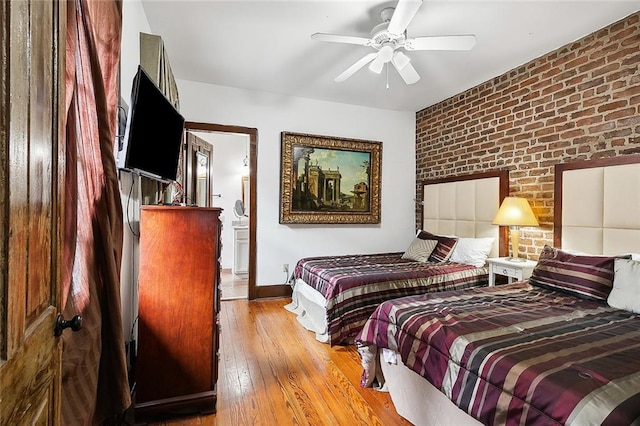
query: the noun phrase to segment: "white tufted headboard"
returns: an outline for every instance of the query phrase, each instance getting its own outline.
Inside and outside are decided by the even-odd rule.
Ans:
[[[554,217],[554,245],[560,248],[595,254],[615,255],[629,253],[640,253],[640,155],[628,155],[611,158],[555,165]]]
[[[423,206],[422,229],[439,235],[455,235],[461,237],[494,237],[495,241],[490,257],[506,256],[507,252],[506,235],[507,227],[502,230],[496,225],[491,224],[501,202],[509,194],[508,169],[500,171],[479,173],[462,176],[431,180],[423,182]]]

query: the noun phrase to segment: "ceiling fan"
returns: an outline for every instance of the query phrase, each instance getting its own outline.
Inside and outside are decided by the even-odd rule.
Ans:
[[[422,4],[422,0],[399,0],[395,8],[391,7],[384,8],[380,13],[382,21],[373,28],[369,38],[354,36],[319,33],[311,34],[312,39],[322,41],[352,44],[372,47],[377,51],[369,53],[356,62],[335,78],[334,81],[341,82],[346,80],[369,63],[369,69],[380,74],[385,65],[390,62],[400,75],[407,85],[415,83],[421,78],[410,62],[410,58],[400,49],[409,51],[416,50],[470,50],[476,43],[475,35],[424,36],[411,38],[407,37],[406,29]]]

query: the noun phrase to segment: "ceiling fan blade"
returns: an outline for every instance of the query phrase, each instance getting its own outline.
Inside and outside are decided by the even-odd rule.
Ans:
[[[394,56],[391,62],[407,85],[413,84],[420,80],[420,77],[415,69],[411,63],[406,60],[403,65],[402,61]]]
[[[473,48],[476,43],[476,35],[455,35],[453,36],[430,36],[418,37],[411,39],[407,39],[404,46],[406,50],[469,50]]]
[[[348,68],[334,79],[335,82],[341,82],[347,79],[371,61],[377,56],[377,52],[371,52],[363,57]]]
[[[351,44],[362,45],[366,46],[371,44],[371,40],[367,38],[362,37],[341,35],[322,33],[315,33],[311,35],[311,39],[322,41]]]
[[[389,24],[387,31],[396,35],[402,35],[404,32],[422,4],[422,0],[399,0]]]
[[[385,62],[381,56],[378,51],[374,60],[373,60],[369,66],[369,69],[374,72],[378,74],[380,74],[381,73],[384,66]]]

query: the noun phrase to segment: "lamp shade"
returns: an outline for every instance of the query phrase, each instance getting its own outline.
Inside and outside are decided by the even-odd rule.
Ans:
[[[539,226],[538,222],[527,200],[519,197],[505,197],[496,215],[493,220],[493,225],[508,226]]]

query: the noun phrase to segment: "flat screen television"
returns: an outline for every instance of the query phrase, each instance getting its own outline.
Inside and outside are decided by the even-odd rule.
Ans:
[[[127,170],[156,179],[164,181],[176,181],[180,151],[182,143],[185,119],[165,96],[140,65],[133,81],[130,104],[122,148],[118,155],[117,164],[119,168]]]

